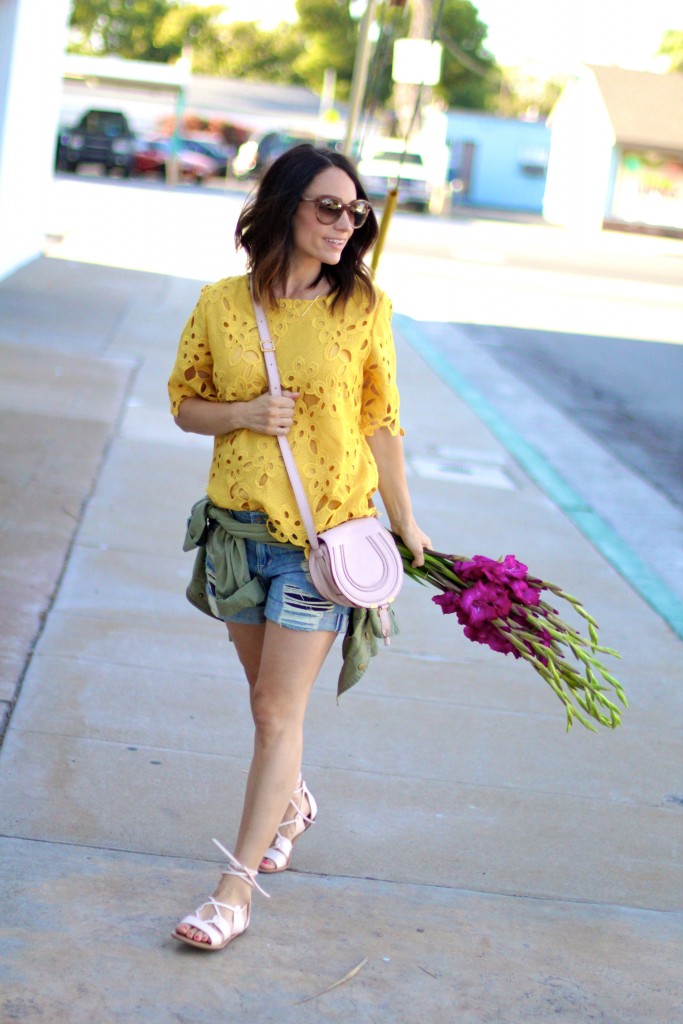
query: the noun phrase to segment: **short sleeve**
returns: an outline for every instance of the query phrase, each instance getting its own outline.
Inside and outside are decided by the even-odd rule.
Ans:
[[[374,434],[380,428],[387,427],[393,435],[402,433],[399,421],[399,397],[396,382],[396,357],[391,325],[392,305],[385,293],[379,292],[372,331],[370,350],[364,365],[362,406],[361,413],[361,429],[366,436]]]
[[[198,397],[208,400],[217,400],[217,394],[213,379],[213,362],[208,333],[205,306],[205,288],[201,294],[196,306],[182,331],[175,364],[168,383],[168,388],[172,415],[176,416],[183,399],[191,397]]]

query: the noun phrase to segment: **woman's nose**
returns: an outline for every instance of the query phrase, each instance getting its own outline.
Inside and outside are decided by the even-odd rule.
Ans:
[[[344,209],[335,226],[342,226],[351,230],[353,230],[354,226],[353,217],[349,210]]]

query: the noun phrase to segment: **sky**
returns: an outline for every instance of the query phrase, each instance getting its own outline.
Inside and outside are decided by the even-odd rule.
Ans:
[[[570,71],[577,63],[616,64],[638,70],[659,70],[653,60],[666,29],[683,29],[683,0],[473,0],[481,19],[489,28],[487,46],[499,63],[505,66],[532,63],[555,72]],[[232,20],[260,20],[269,29],[282,20],[295,20],[295,0],[193,0],[200,3],[223,2]]]

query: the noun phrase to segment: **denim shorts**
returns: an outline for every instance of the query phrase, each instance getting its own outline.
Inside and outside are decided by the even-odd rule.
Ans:
[[[259,578],[266,592],[265,604],[242,610],[224,621],[242,624],[263,624],[267,619],[287,628],[302,631],[328,631],[345,634],[351,609],[332,602],[321,596],[312,583],[308,569],[308,562],[302,551],[293,551],[277,543],[257,543],[246,539],[245,543],[250,576]],[[267,518],[265,513],[233,510],[231,514],[240,522],[265,523]],[[207,553],[207,596],[212,604],[215,597],[213,568]]]

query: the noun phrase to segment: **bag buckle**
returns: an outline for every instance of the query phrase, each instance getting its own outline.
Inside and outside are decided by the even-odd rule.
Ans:
[[[390,646],[391,640],[391,619],[388,605],[380,605],[377,609],[378,614],[385,646]]]

